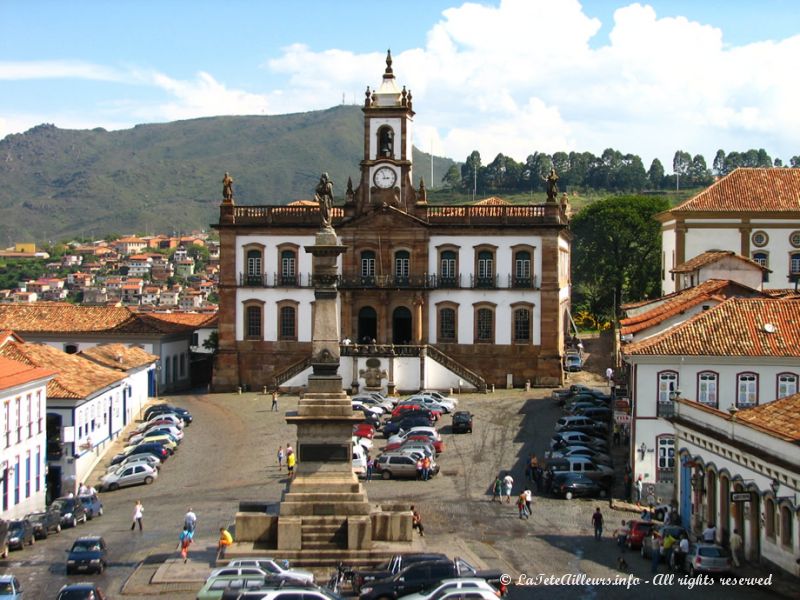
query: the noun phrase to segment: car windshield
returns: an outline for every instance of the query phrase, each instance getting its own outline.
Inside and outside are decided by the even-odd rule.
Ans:
[[[76,541],[73,545],[72,552],[92,552],[100,550],[100,546],[99,542],[95,541]]]
[[[82,589],[64,590],[58,595],[58,600],[84,600],[87,598],[94,598],[97,596],[89,594],[93,594],[93,590]]]
[[[9,581],[2,581],[4,582],[0,582],[0,594],[12,594],[14,593],[14,589],[12,583]]]
[[[28,514],[25,518],[32,522],[38,522],[44,520],[45,516],[45,513],[31,513],[33,514]]]
[[[716,558],[721,558],[725,556],[724,552],[721,548],[713,547],[699,547],[698,550],[698,554],[703,557]]]

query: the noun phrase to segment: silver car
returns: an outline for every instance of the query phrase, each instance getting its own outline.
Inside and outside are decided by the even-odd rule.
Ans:
[[[138,455],[135,455],[125,459],[122,462],[108,467],[107,472],[114,472],[122,468],[120,467],[138,464],[146,464],[156,469],[160,469],[161,461],[158,457],[150,454],[142,454]]]
[[[158,476],[158,472],[155,468],[143,463],[124,466],[115,471],[108,473],[101,478],[99,489],[102,491],[112,491],[122,487],[140,484],[151,484]]]
[[[701,573],[714,574],[726,574],[732,572],[732,564],[729,552],[724,548],[715,544],[697,544],[691,547],[684,559],[684,567],[686,572],[691,576]]]
[[[267,572],[270,576],[285,579],[313,583],[314,581],[314,576],[312,572],[300,569],[290,568],[288,561],[281,561],[271,558],[260,558],[256,559],[239,559],[231,560],[226,567],[232,568],[239,567],[255,567]]]

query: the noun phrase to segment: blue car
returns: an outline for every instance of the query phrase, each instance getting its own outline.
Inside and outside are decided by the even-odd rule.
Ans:
[[[0,600],[20,600],[23,598],[21,585],[18,579],[13,575],[9,574],[0,575]]]
[[[96,494],[79,495],[79,498],[85,509],[87,518],[89,520],[103,515],[103,505],[102,503]]]

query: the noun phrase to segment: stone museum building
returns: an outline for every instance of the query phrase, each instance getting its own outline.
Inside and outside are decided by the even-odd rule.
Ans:
[[[338,259],[339,316],[342,340],[342,379],[354,387],[363,386],[367,359],[373,372],[384,373],[390,385],[404,390],[463,386],[468,389],[562,383],[561,363],[570,309],[570,238],[566,197],[558,199],[556,186],[551,184],[546,204],[511,205],[496,197],[476,204],[429,205],[423,180],[414,181],[412,158],[412,92],[397,85],[388,54],[382,81],[377,90],[367,89],[364,105],[364,143],[359,175],[335,189],[336,201],[329,216],[345,252]],[[233,194],[232,182],[226,177],[217,228],[221,239],[220,268],[219,348],[214,371],[214,389],[301,387],[310,372],[311,330],[314,299],[311,259],[305,248],[313,244],[320,222],[320,206],[310,201],[258,205],[240,204]]]

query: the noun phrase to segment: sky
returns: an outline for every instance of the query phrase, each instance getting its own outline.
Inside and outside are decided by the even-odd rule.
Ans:
[[[391,48],[396,79],[414,93],[416,146],[461,161],[477,149],[486,165],[500,152],[520,161],[535,152],[589,151],[599,155],[606,147],[641,156],[646,168],[657,157],[670,173],[675,150],[704,155],[710,166],[717,149],[742,151],[759,147],[785,162],[800,152],[800,79],[795,61],[800,54],[800,1],[785,0],[658,0],[636,3],[619,0],[499,0],[466,3],[455,0],[357,1],[287,0],[0,0],[0,139],[44,122],[71,129],[126,129],[134,125],[220,115],[282,114],[328,108],[341,103],[361,104],[366,86],[379,86],[387,48]]]

